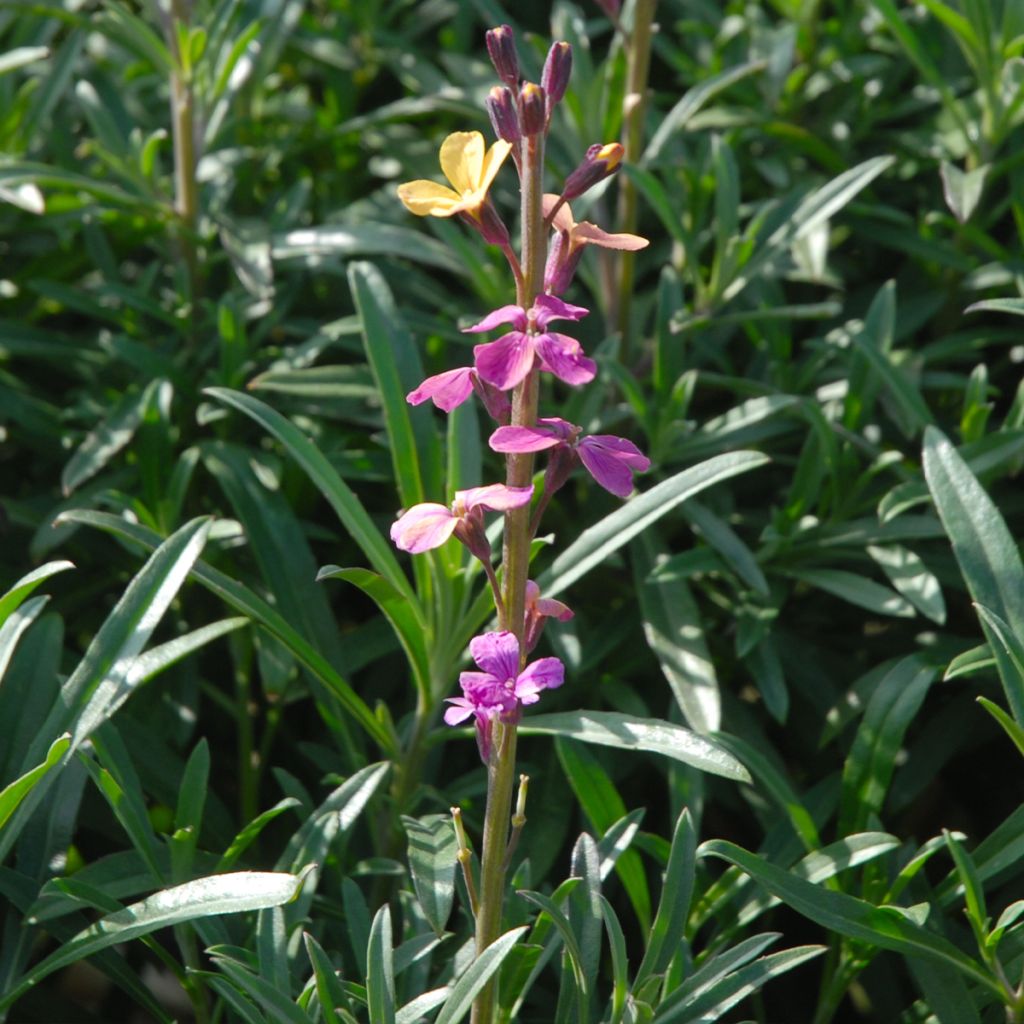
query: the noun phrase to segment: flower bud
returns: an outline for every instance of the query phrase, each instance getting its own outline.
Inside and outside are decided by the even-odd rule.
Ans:
[[[524,136],[531,136],[539,134],[545,130],[547,115],[544,89],[535,83],[523,83],[519,96],[520,130]]]
[[[494,86],[490,91],[486,103],[486,108],[496,135],[500,139],[513,144],[519,141],[520,137],[519,122],[515,99],[511,90],[507,85]]]
[[[555,42],[550,49],[543,68],[541,84],[545,92],[548,117],[553,108],[564,97],[570,78],[572,63],[572,48],[568,42]]]
[[[585,158],[566,179],[561,195],[566,201],[579,197],[600,181],[616,172],[620,166],[624,150],[620,143],[609,143],[604,145],[596,144],[588,148]]]
[[[519,64],[513,30],[509,25],[502,25],[486,32],[486,45],[493,65],[500,80],[513,87],[517,86],[519,81]]]

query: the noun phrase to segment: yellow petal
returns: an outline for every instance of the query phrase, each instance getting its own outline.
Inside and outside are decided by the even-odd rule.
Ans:
[[[511,144],[503,140],[498,140],[492,145],[484,158],[482,172],[477,186],[479,191],[486,193],[489,189],[500,167],[511,151]]]
[[[460,194],[477,189],[483,168],[484,142],[482,134],[478,132],[458,132],[449,135],[442,144],[440,151],[440,162],[442,170],[456,192]]]
[[[418,180],[401,184],[397,190],[399,198],[409,211],[418,216],[425,216],[429,215],[447,217],[459,211],[453,208],[462,201],[460,196],[447,187],[428,180]]]

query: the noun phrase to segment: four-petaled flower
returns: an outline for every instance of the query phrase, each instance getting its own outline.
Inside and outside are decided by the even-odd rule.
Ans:
[[[544,286],[546,291],[556,294],[563,292],[571,282],[586,245],[596,245],[603,248],[630,251],[635,251],[644,248],[649,244],[648,240],[636,235],[627,233],[610,233],[590,222],[575,222],[570,206],[556,195],[546,193],[543,198],[544,217],[549,217],[553,209],[557,208],[552,223],[556,233],[551,245],[546,266]]]
[[[554,618],[558,621],[565,622],[575,617],[573,611],[562,602],[555,599],[542,597],[538,584],[532,580],[528,580],[526,586],[524,626],[524,645],[528,653],[536,647],[548,618]]]
[[[593,380],[597,365],[584,355],[579,342],[565,335],[547,330],[548,323],[557,319],[578,320],[589,312],[585,308],[571,305],[551,295],[539,295],[529,311],[515,305],[508,305],[495,310],[478,323],[463,330],[467,333],[483,333],[503,324],[512,324],[515,329],[493,342],[474,346],[476,368],[480,377],[502,390],[513,389],[527,376],[539,357],[541,369],[552,373],[567,384],[580,385]]]
[[[484,138],[480,132],[456,132],[445,138],[440,150],[440,165],[452,188],[427,180],[415,180],[398,186],[398,196],[409,211],[418,216],[450,217],[462,212],[478,220],[487,199],[489,189],[500,167],[513,147],[502,139],[496,142],[485,152]]]
[[[466,401],[472,393],[476,392],[490,415],[500,423],[508,423],[511,406],[509,398],[491,384],[481,379],[475,367],[460,367],[427,378],[415,389],[406,396],[406,401],[416,407],[429,399],[438,408],[445,412],[449,412]]]
[[[443,718],[448,725],[456,725],[474,716],[481,756],[486,762],[490,751],[492,720],[499,716],[509,722],[517,721],[520,706],[534,704],[539,700],[541,691],[560,687],[564,681],[564,666],[558,658],[546,657],[537,660],[520,670],[520,643],[512,632],[488,632],[470,641],[470,652],[480,671],[465,671],[459,674],[463,697],[448,698],[446,702],[450,705]]]
[[[648,470],[651,461],[629,440],[611,435],[592,435],[580,438],[581,428],[559,418],[540,418],[534,427],[514,426],[499,427],[488,441],[492,450],[503,453],[537,452],[549,449],[564,449],[576,454],[599,485],[619,497],[627,498],[633,489],[633,472]]]
[[[503,512],[529,504],[534,487],[508,487],[500,483],[456,492],[450,508],[437,503],[424,503],[416,505],[404,512],[392,526],[390,532],[391,539],[399,549],[416,554],[441,546],[454,534],[476,554],[483,550],[489,551],[483,529],[483,510]]]

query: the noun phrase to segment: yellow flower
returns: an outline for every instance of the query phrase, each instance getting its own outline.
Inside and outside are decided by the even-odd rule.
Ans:
[[[487,199],[488,191],[500,167],[513,147],[507,142],[499,140],[485,152],[484,138],[480,132],[458,132],[447,136],[440,149],[440,165],[452,188],[427,180],[416,180],[398,186],[398,196],[409,211],[418,216],[450,217],[459,213],[466,213],[475,218],[479,218],[480,211]]]

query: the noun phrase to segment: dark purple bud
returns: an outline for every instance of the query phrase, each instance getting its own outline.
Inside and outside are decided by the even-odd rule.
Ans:
[[[493,385],[479,377],[475,370],[471,373],[471,379],[474,391],[484,406],[489,415],[500,425],[508,425],[511,417],[511,401],[507,393],[503,392]]]
[[[546,497],[552,495],[564,485],[579,460],[575,449],[567,445],[563,445],[552,450],[545,472],[544,481],[544,486]]]
[[[588,148],[585,158],[566,179],[561,195],[564,200],[569,201],[582,195],[600,181],[618,171],[624,152],[623,147],[618,143],[603,144],[595,144]]]
[[[455,527],[454,536],[468,548],[472,555],[481,561],[489,564],[491,560],[491,547],[485,533],[482,509],[474,508],[464,517],[459,520]]]
[[[502,25],[486,32],[486,45],[493,65],[500,80],[513,87],[517,87],[519,80],[519,64],[513,31],[509,25]]]
[[[513,144],[519,141],[520,137],[519,122],[514,95],[508,85],[494,86],[490,91],[485,105],[495,133],[498,138]]]
[[[572,49],[569,43],[563,41],[554,43],[550,49],[543,68],[541,84],[546,96],[548,114],[563,98],[567,89],[570,77],[572,64]]]
[[[551,242],[545,269],[544,291],[553,295],[560,295],[569,287],[582,256],[584,246],[572,247],[567,233],[559,230]]]
[[[523,136],[531,136],[539,134],[545,130],[547,117],[545,94],[542,87],[534,83],[527,82],[522,85],[519,96],[520,129]]]

